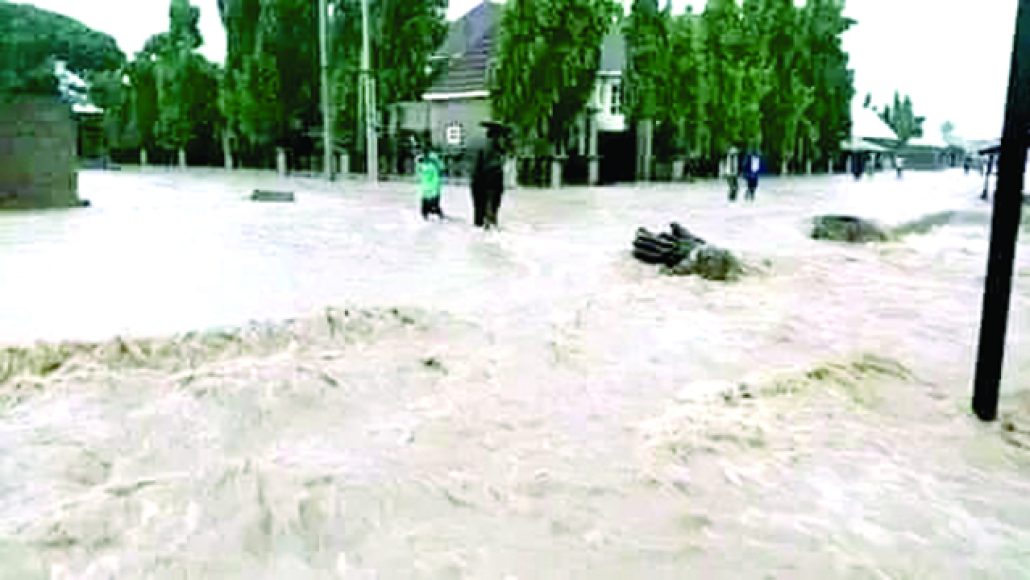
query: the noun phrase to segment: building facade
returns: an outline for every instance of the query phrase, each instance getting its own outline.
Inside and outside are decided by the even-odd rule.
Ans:
[[[442,150],[452,175],[467,175],[471,168],[471,152],[482,145],[485,140],[485,131],[480,123],[491,118],[490,92],[491,76],[494,69],[503,5],[484,0],[464,16],[451,24],[447,39],[434,58],[445,70],[423,96],[423,102],[428,104],[426,118],[431,143]],[[631,141],[622,109],[623,96],[622,77],[625,60],[625,43],[621,34],[611,34],[604,42],[597,82],[587,109],[574,126],[565,175],[580,167],[583,179],[593,182],[603,178],[597,166],[603,158],[615,163],[626,154],[626,142]],[[632,160],[632,150],[627,157]]]

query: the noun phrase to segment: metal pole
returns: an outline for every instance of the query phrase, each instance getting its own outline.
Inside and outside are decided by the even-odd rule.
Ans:
[[[364,84],[366,145],[368,180],[373,183],[378,182],[378,153],[377,130],[377,117],[375,95],[375,86],[371,68],[371,54],[369,30],[369,15],[368,0],[362,0],[361,6],[362,12],[362,35],[363,39],[361,68]]]
[[[1013,265],[1023,200],[1023,178],[1026,165],[1027,130],[1030,125],[1030,0],[1019,0],[1004,126],[1000,150],[996,193],[994,199],[987,273],[984,292],[982,316],[972,404],[974,412],[982,421],[993,421],[997,415],[1000,383],[1002,372],[1006,330],[1010,301]]]
[[[327,0],[319,0],[319,31],[321,102],[322,108],[324,161],[322,166],[326,180],[333,180],[333,150],[333,131],[332,108],[330,100],[328,50]]]

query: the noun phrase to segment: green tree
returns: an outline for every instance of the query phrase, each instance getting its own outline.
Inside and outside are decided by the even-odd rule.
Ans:
[[[520,138],[548,145],[551,152],[560,152],[566,144],[571,126],[582,112],[595,85],[603,39],[616,21],[620,8],[613,0],[513,0],[506,5],[502,19],[492,103],[494,115],[515,127]]]
[[[662,108],[665,112],[665,117],[673,129],[670,147],[674,154],[688,152],[690,157],[696,157],[701,155],[708,130],[705,113],[707,105],[703,31],[700,17],[688,8],[686,14],[673,18],[670,24],[669,51],[669,76],[663,81],[667,88]]]
[[[211,142],[214,138],[219,120],[216,108],[218,100],[218,69],[195,51],[203,42],[198,26],[200,9],[191,5],[188,0],[171,0],[169,12],[170,27],[167,35],[155,37],[153,50],[157,53],[156,69],[158,104],[158,120],[157,137],[160,144],[166,148],[180,152],[181,158],[185,158],[187,148],[200,142]]]
[[[903,97],[896,91],[894,95],[893,105],[885,105],[880,117],[893,131],[902,145],[914,138],[923,137],[923,125],[925,118],[914,115],[912,101],[908,95]]]
[[[447,0],[370,0],[369,11],[373,71],[375,75],[377,106],[383,117],[383,127],[389,127],[394,104],[417,101],[432,82],[435,71],[430,65],[430,58],[442,43],[447,33],[446,14]],[[332,29],[332,55],[331,59],[334,101],[337,105],[337,134],[352,143],[363,143],[363,135],[355,135],[359,122],[357,103],[360,84],[361,28],[360,0],[333,0],[334,13]]]
[[[53,60],[64,60],[70,70],[81,76],[94,72],[119,69],[125,63],[125,57],[111,36],[93,30],[73,19],[26,4],[0,2],[0,92],[56,93],[56,84],[53,78]]]
[[[848,138],[851,129],[850,106],[855,93],[853,73],[848,67],[848,56],[842,47],[842,36],[855,22],[843,16],[843,3],[839,0],[807,0],[801,11],[798,37],[807,56],[799,70],[802,83],[812,89],[812,104],[806,116],[807,143],[810,155],[820,161],[833,158],[839,151],[840,143]]]
[[[220,103],[231,132],[262,153],[265,159],[272,146],[289,148],[302,154],[311,151],[310,131],[320,123],[319,101],[316,3],[308,0],[219,0],[219,6],[227,38],[227,56]]]
[[[227,55],[221,102],[230,130],[259,148],[283,146],[296,150],[309,150],[314,146],[311,138],[322,123],[320,106],[317,2],[306,0],[219,0],[219,8],[227,35]],[[391,104],[419,99],[432,80],[428,67],[429,58],[442,41],[447,30],[445,18],[447,0],[370,0],[370,9],[373,67],[376,77],[378,106],[385,111]],[[335,105],[336,135],[347,142],[358,143],[358,88],[360,84],[361,16],[359,0],[329,0],[330,67],[332,100]]]
[[[671,62],[669,32],[670,9],[667,4],[665,11],[659,9],[657,0],[634,0],[630,15],[623,28],[627,49],[626,69],[624,73],[625,101],[624,108],[628,118],[635,126],[638,144],[637,174],[649,180],[654,138],[654,123],[658,122],[662,153],[667,155],[674,125],[670,122],[670,100],[669,81]]]

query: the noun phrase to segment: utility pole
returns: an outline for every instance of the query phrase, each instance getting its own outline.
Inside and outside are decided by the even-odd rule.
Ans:
[[[1030,127],[1030,0],[1019,0],[1005,116],[1000,152],[996,194],[994,198],[987,272],[985,284],[972,407],[975,413],[982,421],[993,421],[997,415],[1008,314],[1010,304],[1013,266],[1023,201],[1024,174],[1027,157],[1027,132]]]
[[[369,30],[369,15],[368,0],[362,0],[361,4],[362,14],[362,33],[363,41],[361,61],[362,79],[364,83],[366,145],[368,180],[373,183],[378,182],[378,152],[377,129],[377,116],[375,96],[375,85],[371,67],[371,54]]]
[[[332,107],[330,99],[328,49],[328,23],[327,0],[319,0],[319,37],[321,85],[321,97],[323,129],[323,143],[324,155],[323,168],[326,179],[331,181],[334,175],[333,166],[334,162],[333,149],[333,128]]]

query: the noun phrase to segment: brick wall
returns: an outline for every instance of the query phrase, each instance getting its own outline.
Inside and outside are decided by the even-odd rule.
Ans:
[[[76,162],[76,127],[69,107],[56,99],[45,97],[0,98],[0,208],[72,207],[78,206]]]

